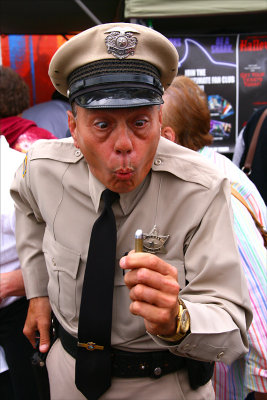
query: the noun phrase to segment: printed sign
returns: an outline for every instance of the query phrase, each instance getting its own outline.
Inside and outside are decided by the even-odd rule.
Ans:
[[[267,79],[266,75],[267,35],[256,36],[240,35],[208,35],[210,36],[186,37],[179,37],[169,38],[176,48],[179,54],[179,75],[186,75],[196,82],[207,95],[211,119],[211,127],[210,131],[214,138],[213,147],[217,148],[219,152],[229,153],[233,152],[237,136],[255,109],[267,103]]]

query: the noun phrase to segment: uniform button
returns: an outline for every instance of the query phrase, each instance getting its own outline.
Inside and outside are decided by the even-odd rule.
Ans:
[[[162,161],[161,159],[156,159],[154,162],[155,165],[157,166],[161,165]]]
[[[81,151],[80,150],[76,150],[75,152],[75,156],[78,157],[81,155]]]
[[[160,367],[156,367],[154,370],[154,375],[158,377],[161,376],[162,373],[162,369]]]
[[[221,359],[224,355],[224,352],[221,352],[217,354],[217,359]]]
[[[55,267],[56,265],[56,263],[54,258],[52,258],[52,262]]]

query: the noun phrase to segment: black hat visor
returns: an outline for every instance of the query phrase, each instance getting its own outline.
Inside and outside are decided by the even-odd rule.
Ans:
[[[75,101],[80,107],[91,109],[98,108],[123,108],[158,105],[163,103],[162,97],[163,89],[159,80],[149,75],[140,74],[114,73],[116,74],[109,74],[96,77],[80,80],[71,85],[69,98],[71,102]]]

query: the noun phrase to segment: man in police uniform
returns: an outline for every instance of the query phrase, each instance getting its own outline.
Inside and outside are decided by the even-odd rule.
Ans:
[[[49,74],[54,85],[63,94],[69,96],[73,109],[68,115],[72,138],[36,143],[29,151],[23,166],[17,172],[12,188],[12,193],[17,209],[17,244],[30,305],[24,332],[33,345],[36,331],[40,331],[40,352],[47,352],[49,347],[50,305],[59,325],[61,333],[49,352],[47,359],[52,400],[81,400],[85,398],[75,385],[75,362],[70,343],[76,343],[83,281],[92,225],[103,209],[102,192],[107,188],[120,194],[120,198],[112,206],[117,226],[117,242],[113,302],[111,341],[112,348],[127,354],[128,367],[123,366],[119,360],[109,389],[101,396],[102,400],[118,399],[163,400],[186,399],[214,399],[214,394],[210,380],[213,361],[231,362],[248,351],[246,331],[251,321],[251,313],[246,283],[240,267],[229,208],[230,196],[229,182],[209,165],[196,153],[172,143],[160,137],[162,95],[177,73],[178,56],[176,50],[166,38],[149,28],[133,24],[113,23],[94,27],[75,36],[58,50],[50,63]],[[139,228],[144,232],[144,252],[133,252],[135,231]],[[146,356],[146,362],[136,361],[135,353]],[[127,368],[137,371],[135,375],[127,375]],[[105,296],[100,287],[96,289],[101,297]],[[174,357],[179,363],[172,362],[169,357]]]

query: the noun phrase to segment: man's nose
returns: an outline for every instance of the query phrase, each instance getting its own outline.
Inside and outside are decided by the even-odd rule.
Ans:
[[[121,125],[116,128],[116,138],[114,148],[117,154],[118,153],[123,153],[121,154],[130,153],[133,149],[132,138],[132,134],[130,130],[125,123]]]

